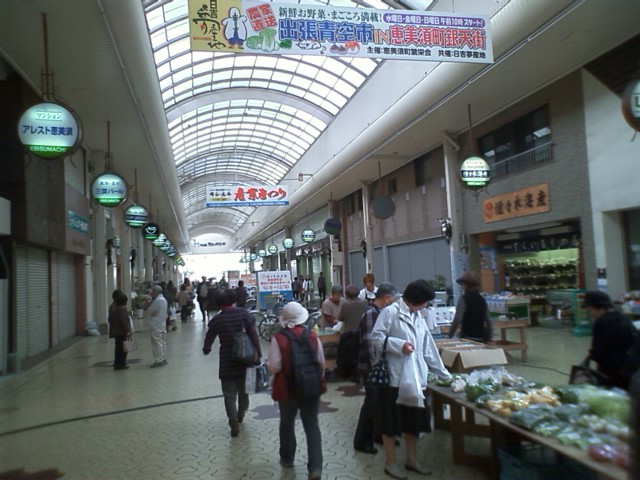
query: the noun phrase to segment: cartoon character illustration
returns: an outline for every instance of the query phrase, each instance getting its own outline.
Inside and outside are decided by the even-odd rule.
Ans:
[[[230,46],[235,46],[242,47],[247,37],[247,28],[245,24],[247,22],[247,18],[245,15],[241,15],[239,9],[235,7],[229,8],[229,17],[224,18],[222,21],[224,28],[223,34]]]

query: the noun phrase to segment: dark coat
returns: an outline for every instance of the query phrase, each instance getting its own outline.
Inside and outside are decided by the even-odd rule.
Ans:
[[[109,328],[109,338],[113,338],[117,336],[125,336],[131,335],[131,329],[128,310],[126,306],[112,304],[109,308],[109,314],[108,318]]]
[[[245,330],[253,342],[260,358],[262,356],[261,352],[260,343],[252,320],[247,310],[236,307],[225,307],[218,315],[214,316],[209,323],[202,352],[207,355],[211,352],[212,346],[217,336],[220,338],[220,345],[219,378],[234,378],[245,374],[247,366],[232,359],[232,355],[233,339],[234,333]]]
[[[635,333],[635,328],[629,318],[619,312],[613,311],[609,311],[594,321],[592,343],[588,358],[597,362],[599,370],[608,374],[615,373],[619,374],[627,360],[627,355],[632,345]]]

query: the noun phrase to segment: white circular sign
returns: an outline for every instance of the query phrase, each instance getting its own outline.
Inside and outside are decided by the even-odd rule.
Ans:
[[[470,188],[481,188],[486,186],[490,181],[490,166],[485,160],[479,157],[469,157],[463,162],[460,170],[461,174],[461,178],[464,185]]]
[[[276,245],[270,244],[267,249],[269,254],[273,255],[274,254],[278,253],[278,248]]]
[[[283,240],[282,244],[285,249],[289,249],[293,247],[294,245],[294,241],[292,238],[288,237]]]
[[[19,138],[26,150],[39,157],[49,159],[55,159],[71,153],[80,144],[81,134],[79,120],[71,110],[60,104],[47,102],[35,105],[26,110],[19,120],[18,129]]]
[[[111,173],[103,173],[95,178],[92,184],[92,195],[94,200],[99,204],[105,207],[113,207],[121,205],[127,198],[127,188],[125,180],[117,174]]]
[[[636,79],[629,84],[629,85],[625,90],[622,97],[622,104],[623,114],[628,124],[636,131],[640,131],[640,80]]]
[[[306,229],[302,231],[301,236],[302,241],[306,243],[311,243],[316,240],[316,235],[313,229]]]

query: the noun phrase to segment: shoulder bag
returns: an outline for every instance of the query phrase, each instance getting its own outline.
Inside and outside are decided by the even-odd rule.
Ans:
[[[609,377],[589,367],[589,359],[587,359],[578,365],[573,365],[571,368],[569,384],[588,384],[598,386],[606,386],[610,385],[611,381]]]
[[[256,365],[258,360],[256,348],[249,336],[244,329],[234,333],[233,336],[232,355],[232,359],[238,362],[249,366]]]
[[[388,341],[388,337],[386,335],[380,359],[370,369],[366,382],[366,386],[373,387],[381,387],[388,386],[390,382],[390,379],[388,367],[388,362],[386,356],[386,349]]]

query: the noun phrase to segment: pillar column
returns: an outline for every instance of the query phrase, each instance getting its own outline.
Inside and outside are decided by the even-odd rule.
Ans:
[[[107,296],[107,273],[105,249],[106,241],[106,218],[104,208],[96,205],[92,217],[92,227],[94,234],[94,241],[92,244],[92,271],[94,284],[93,295],[93,316],[100,332],[104,334],[107,333],[108,309],[110,294]]]

